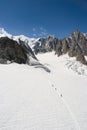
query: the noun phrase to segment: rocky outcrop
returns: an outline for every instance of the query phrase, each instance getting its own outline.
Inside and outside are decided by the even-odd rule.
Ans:
[[[68,44],[66,39],[63,39],[62,42],[62,53],[65,54],[68,52],[69,48]]]
[[[53,36],[49,36],[46,38],[41,38],[34,44],[33,48],[32,48],[35,53],[35,54],[40,53],[51,52],[51,51],[56,49],[56,46],[58,39]]]
[[[76,60],[81,62],[82,64],[87,65],[87,62],[83,54],[82,53],[78,53],[76,57]]]
[[[82,33],[78,30],[77,30],[68,37],[60,40],[57,38],[53,36],[49,36],[46,38],[40,38],[34,41],[31,47],[32,47],[32,50],[31,49],[28,44],[30,43],[26,40],[21,40],[26,38],[24,36],[16,38],[16,42],[15,40],[11,40],[12,37],[9,38],[5,37],[0,38],[0,63],[4,63],[4,64],[8,62],[15,62],[20,64],[23,63],[31,64],[30,61],[32,58],[36,60],[38,60],[37,59],[34,54],[50,52],[54,50],[57,55],[59,56],[67,53],[70,57],[76,57],[76,60],[81,62],[81,63],[86,65],[87,63],[85,57],[86,55],[87,57],[87,34],[84,34]],[[37,62],[33,64],[38,64]],[[10,36],[10,35],[5,34],[8,36]],[[2,34],[1,35],[2,37]],[[32,51],[33,50],[33,53]]]
[[[29,64],[29,56],[33,57],[35,60],[36,58],[30,47],[26,44],[22,43],[22,41],[20,41],[20,43],[15,42],[17,41],[12,40],[7,37],[3,37],[1,38],[0,39],[0,63],[5,64],[9,62],[10,63],[11,62],[15,62],[20,64],[24,63],[25,65],[26,63]]]
[[[58,56],[62,55],[62,42],[60,41],[58,41],[56,45],[55,54],[59,55]]]
[[[87,57],[87,37],[82,33],[78,30],[76,31],[69,36],[69,37],[62,40],[59,40],[56,45],[56,54],[59,56],[63,54],[69,53],[67,54],[71,57],[76,57],[76,60],[81,62],[81,63],[86,65],[87,63],[85,57],[86,55]]]
[[[53,36],[50,36],[46,38],[41,38],[34,44],[33,49],[35,53],[35,54],[40,53],[50,52],[54,50],[55,51],[55,55],[56,54],[59,56],[67,53],[70,57],[76,57],[76,60],[81,62],[83,64],[87,64],[85,58],[86,55],[87,57],[87,35],[85,35],[78,30],[77,30],[68,37],[60,40]]]

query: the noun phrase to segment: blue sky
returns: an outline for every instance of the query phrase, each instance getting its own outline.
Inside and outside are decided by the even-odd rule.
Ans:
[[[8,32],[14,34],[14,35],[23,34],[31,37],[35,37],[44,36],[50,34],[55,35],[60,38],[63,38],[67,36],[75,30],[78,29],[82,31],[83,32],[87,32],[87,0],[0,0],[0,27],[1,27],[5,28]]]

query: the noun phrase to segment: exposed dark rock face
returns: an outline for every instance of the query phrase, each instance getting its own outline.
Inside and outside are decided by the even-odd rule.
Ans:
[[[59,56],[63,54],[69,53],[67,54],[71,57],[76,57],[76,60],[81,62],[81,63],[86,65],[87,63],[85,57],[86,55],[87,57],[87,37],[85,37],[83,33],[82,33],[78,30],[76,31],[67,38],[62,40],[59,40],[56,45],[56,54]]]
[[[87,65],[86,59],[85,58],[83,54],[82,53],[78,53],[76,57],[76,60],[81,62],[82,64]]]
[[[69,48],[68,44],[66,39],[62,40],[62,53],[65,54],[68,52]]]
[[[56,50],[55,54],[59,55],[58,56],[62,55],[62,42],[60,41],[58,41],[56,45],[56,49],[55,52]]]
[[[77,54],[78,49],[79,51],[78,44],[79,43],[72,42],[70,45],[69,49],[68,54],[70,57],[75,57]]]
[[[60,40],[53,36],[49,36],[46,38],[41,38],[35,43],[34,44],[33,48],[32,48],[34,52],[34,53],[33,53],[31,49],[27,43],[22,41],[19,38],[19,42],[12,40],[6,37],[0,38],[0,63],[5,63],[3,64],[7,63],[7,61],[19,63],[19,64],[23,63],[26,64],[24,63],[30,64],[30,57],[31,57],[37,60],[37,59],[34,54],[41,53],[50,52],[54,50],[57,55],[59,56],[67,53],[70,57],[76,57],[76,60],[81,62],[81,63],[86,65],[87,63],[85,57],[86,55],[87,57],[87,35],[85,35],[78,30],[77,30],[68,37]]]
[[[81,62],[83,64],[87,65],[87,63],[84,55],[80,47],[78,46],[76,50],[77,50],[76,56],[76,60]]]
[[[58,39],[53,36],[50,36],[46,38],[40,38],[35,44],[33,48],[33,49],[35,53],[35,54],[40,53],[51,52],[51,51],[56,49],[56,46]]]
[[[54,53],[58,55],[58,56],[68,53],[69,56],[72,57],[76,57],[76,61],[77,60],[84,64],[87,64],[84,56],[87,56],[87,35],[85,35],[78,30],[77,30],[73,33],[67,38],[59,40],[55,37],[54,36],[50,36],[46,38],[40,38],[35,44],[33,48],[33,49],[35,53],[35,54],[40,53],[51,52],[53,50],[56,52]]]
[[[26,44],[26,45],[22,43],[21,44],[21,40],[19,45],[17,42],[6,37],[2,37],[4,38],[0,38],[0,63],[5,64],[8,62],[6,61],[15,62],[20,64],[24,63],[24,64],[28,63],[29,65],[29,56],[30,56],[36,59],[36,58],[33,53],[30,47]]]

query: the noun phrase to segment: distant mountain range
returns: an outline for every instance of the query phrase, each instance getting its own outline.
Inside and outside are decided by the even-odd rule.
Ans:
[[[16,41],[19,42],[19,39],[24,42],[29,44],[29,46],[32,46],[32,43],[34,43],[39,39],[34,38],[30,38],[26,36],[22,35],[19,35],[15,36],[11,34],[9,34],[6,30],[5,32],[4,28],[0,28],[0,37],[7,37]]]
[[[19,45],[19,43],[23,45],[23,44],[27,47],[29,48],[29,45],[35,54],[48,52],[55,51],[55,54],[59,55],[58,56],[68,53],[69,56],[72,57],[76,57],[76,60],[81,62],[83,64],[87,65],[87,63],[85,57],[86,55],[87,57],[87,34],[83,33],[78,30],[77,30],[67,37],[68,38],[59,39],[54,36],[49,36],[45,38],[30,38],[23,35],[15,36],[12,35],[8,33],[2,28],[0,28],[0,37],[9,37],[7,38],[14,40],[12,41],[16,41]]]

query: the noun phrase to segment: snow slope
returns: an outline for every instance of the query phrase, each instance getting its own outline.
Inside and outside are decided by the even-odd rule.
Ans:
[[[44,54],[41,54],[37,55],[37,56],[41,63],[48,67],[51,71],[52,72],[48,73],[42,68],[35,68],[34,66],[22,65],[15,64],[15,63],[7,65],[0,65],[0,130],[87,130],[87,103],[86,105],[87,99],[87,90],[86,86],[87,82],[87,77],[83,75],[79,75],[72,70],[73,69],[68,69],[67,65],[66,64],[67,59],[66,61],[67,56],[56,57],[53,53],[48,53]]]
[[[87,130],[87,97],[87,76],[87,67],[83,65],[78,62],[76,62],[74,58],[70,58],[66,55],[58,57],[55,56],[50,53],[48,54],[44,54],[44,56],[42,55],[38,55],[38,58],[44,63],[48,63],[48,67],[50,65],[52,71],[50,81],[53,82],[53,86],[54,86],[56,92],[61,96],[62,93],[62,98],[63,102],[65,105],[73,120],[76,125],[78,130]],[[69,65],[69,62],[71,66],[67,66]],[[48,57],[47,58],[47,59],[44,58]],[[74,62],[73,63],[73,64],[70,63]]]
[[[35,43],[40,39],[38,38],[31,38],[27,37],[24,35],[19,35],[17,36],[13,36],[12,39],[18,42],[19,42],[19,39],[24,42],[28,44],[31,48],[34,46],[34,42]]]
[[[3,29],[5,28],[0,28],[0,37],[5,37],[12,38],[12,35],[8,33]]]

